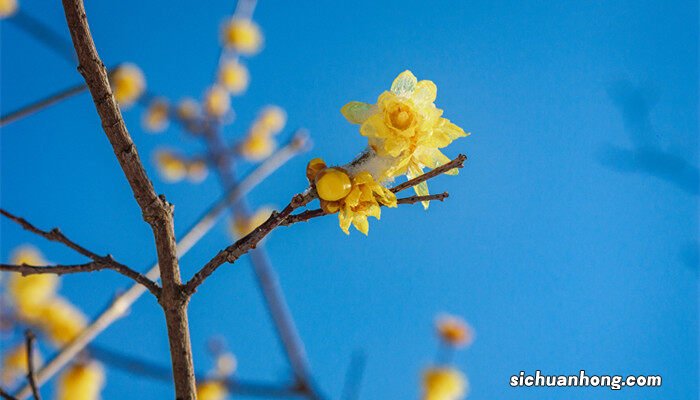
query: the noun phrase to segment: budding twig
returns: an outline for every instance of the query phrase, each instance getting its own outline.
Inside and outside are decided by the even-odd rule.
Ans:
[[[37,266],[2,264],[0,266],[0,270],[16,272],[26,275],[43,273],[66,274],[80,272],[89,272],[110,269],[132,279],[145,287],[157,297],[160,295],[160,287],[155,282],[138,272],[125,265],[118,262],[110,256],[101,256],[89,250],[73,241],[66,236],[57,228],[47,231],[38,228],[23,218],[17,216],[3,209],[0,209],[0,214],[20,225],[23,229],[45,238],[50,241],[61,243],[82,255],[93,260],[93,262],[75,265]]]

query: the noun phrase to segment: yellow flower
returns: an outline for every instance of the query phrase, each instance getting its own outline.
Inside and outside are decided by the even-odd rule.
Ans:
[[[259,52],[263,41],[263,37],[259,27],[256,23],[247,19],[232,19],[224,25],[222,32],[222,42],[225,47],[236,51],[243,54],[251,55]]]
[[[440,338],[446,343],[456,347],[468,346],[473,341],[474,335],[472,328],[460,317],[449,315],[441,315],[436,321],[436,329]]]
[[[193,160],[186,164],[187,175],[188,179],[192,182],[198,183],[204,181],[208,174],[208,169],[205,160]]]
[[[5,353],[2,362],[2,374],[1,372],[2,382],[6,385],[10,385],[17,379],[26,375],[28,368],[26,346],[23,342],[8,351],[4,351]],[[33,355],[34,357],[34,364],[35,368],[41,367],[42,359],[36,348]]]
[[[197,400],[222,400],[228,397],[228,390],[224,382],[217,380],[209,380],[197,385]]]
[[[0,0],[0,18],[4,18],[8,17],[12,15],[17,11],[18,7],[18,5],[17,0]]]
[[[239,94],[245,91],[249,83],[249,73],[246,67],[235,60],[231,60],[223,64],[220,69],[218,77],[220,86],[221,85],[233,95]]]
[[[40,306],[49,301],[54,297],[59,284],[59,277],[54,274],[38,274],[23,276],[19,273],[10,275],[7,285],[7,292],[11,301],[15,306],[17,314],[22,318],[30,321],[35,319],[38,314]],[[38,266],[46,265],[47,263],[42,254],[35,248],[29,245],[24,245],[16,249],[11,256],[11,263],[18,265],[24,264]]]
[[[259,134],[251,132],[240,145],[238,150],[241,155],[247,159],[253,161],[259,161],[264,159],[271,155],[275,149],[277,144],[275,140],[267,135]]]
[[[459,370],[444,367],[442,368],[432,368],[427,370],[423,376],[423,387],[424,393],[423,400],[458,400],[465,397],[468,386],[466,378]]]
[[[143,126],[146,131],[155,133],[164,131],[167,127],[169,122],[169,111],[170,107],[168,101],[161,98],[157,98],[150,103],[143,116],[142,123]]]
[[[99,400],[101,392],[105,382],[105,375],[103,366],[94,360],[87,363],[76,364],[70,367],[58,377],[55,400]]]
[[[52,341],[57,345],[61,346],[66,344],[75,338],[85,327],[87,323],[85,315],[73,305],[66,300],[61,298],[56,298],[42,306],[40,317],[35,323],[47,336]]]
[[[206,114],[210,116],[220,118],[227,114],[231,108],[230,96],[224,87],[218,85],[214,85],[209,88],[205,94],[203,103]]]
[[[200,114],[200,108],[199,103],[195,100],[191,98],[184,98],[177,104],[176,111],[177,117],[184,121],[190,121],[198,118]]]
[[[467,136],[463,129],[442,117],[443,111],[437,108],[434,103],[438,91],[433,82],[426,80],[418,81],[410,71],[404,71],[394,81],[390,90],[380,94],[376,104],[370,104],[354,101],[347,104],[340,110],[349,122],[360,125],[360,133],[368,138],[369,145],[379,156],[395,158],[393,164],[378,178],[381,181],[405,174],[408,179],[421,175],[424,168],[433,169],[451,160],[438,149],[445,147],[457,138]],[[424,182],[413,187],[418,195],[428,195],[427,183]],[[456,174],[458,169],[453,169],[449,174]]]
[[[247,235],[267,220],[274,210],[272,207],[262,207],[247,219],[242,219],[238,218],[233,221],[232,220],[231,231],[234,237],[241,238]]]
[[[260,113],[256,122],[259,129],[263,130],[269,134],[277,134],[283,129],[286,123],[286,113],[282,108],[275,106],[266,106]]]
[[[159,173],[163,180],[170,182],[176,182],[182,180],[187,174],[187,166],[185,162],[182,158],[168,150],[158,150],[155,155],[155,162]]]
[[[377,182],[369,172],[363,171],[358,173],[351,177],[345,170],[336,167],[323,169],[325,163],[320,159],[312,159],[307,168],[307,178],[311,179],[311,174],[315,171],[319,171],[313,176],[314,186],[319,196],[321,207],[327,213],[338,213],[340,228],[348,235],[351,224],[358,230],[367,236],[369,228],[368,217],[372,216],[380,220],[381,212],[380,206],[397,207],[397,202],[395,194]]]
[[[144,92],[146,85],[144,74],[139,67],[133,64],[127,63],[121,65],[111,74],[110,79],[114,96],[117,102],[123,107],[127,107],[134,103]]]

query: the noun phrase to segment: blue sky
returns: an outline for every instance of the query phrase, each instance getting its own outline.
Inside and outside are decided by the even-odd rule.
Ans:
[[[692,1],[639,1],[287,2],[262,0],[254,14],[267,36],[264,52],[247,61],[253,80],[246,96],[234,101],[239,120],[225,130],[228,138],[240,136],[261,106],[277,103],[289,114],[288,136],[295,127],[307,127],[316,145],[310,153],[294,160],[250,195],[251,205],[282,204],[305,186],[304,167],[309,158],[321,156],[331,163],[345,163],[363,148],[366,140],[338,112],[348,100],[374,101],[405,68],[438,84],[438,105],[450,119],[473,134],[446,149],[449,156],[464,152],[470,157],[459,177],[440,177],[430,184],[434,191],[449,190],[451,198],[426,212],[417,206],[385,211],[380,222],[372,220],[370,236],[342,234],[334,216],[276,231],[266,243],[322,390],[337,399],[352,352],[360,350],[368,356],[361,399],[417,399],[420,371],[430,363],[436,348],[431,322],[443,310],[464,316],[478,332],[474,345],[454,361],[470,377],[472,399],[551,399],[698,398],[698,4]],[[154,258],[151,237],[103,133],[89,96],[84,94],[1,129],[1,206],[44,227],[58,226],[92,250],[111,253],[124,262],[145,270]],[[100,54],[108,65],[128,60],[142,66],[151,90],[173,98],[200,95],[211,79],[218,51],[218,25],[234,6],[231,1],[187,2],[124,1],[88,3],[88,16]],[[238,357],[240,378],[281,379],[289,374],[265,311],[247,258],[218,272],[199,290],[190,307],[193,347],[198,371],[210,368],[205,342],[213,335],[222,335]],[[7,22],[0,23],[2,114],[81,80],[75,69]],[[214,176],[200,185],[159,181],[149,157],[163,144],[196,154],[202,145],[173,128],[163,135],[148,135],[140,129],[140,108],[124,111],[127,124],[157,188],[176,206],[176,231],[181,233],[220,192]],[[126,317],[100,336],[97,343],[166,364],[169,360],[163,319],[156,301],[145,296]],[[550,374],[661,374],[663,387],[628,389],[514,389],[507,386],[510,375],[538,369]],[[108,272],[63,278],[62,293],[94,316],[127,281]],[[168,385],[110,370],[103,398],[168,398],[172,392]],[[20,243],[35,243],[55,262],[78,262],[81,258],[58,246],[41,241],[4,220],[0,221],[2,257]],[[230,241],[223,223],[181,261],[187,277]],[[21,8],[68,36],[59,2],[24,1]]]

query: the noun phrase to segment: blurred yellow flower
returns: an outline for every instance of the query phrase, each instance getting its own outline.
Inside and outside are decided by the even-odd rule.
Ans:
[[[269,134],[277,134],[284,128],[287,119],[286,112],[282,108],[272,105],[264,108],[260,113],[255,124],[260,128]]]
[[[322,168],[326,164],[320,159],[313,159],[307,166],[307,178],[312,179],[311,172],[318,171],[313,177],[314,185],[317,191],[322,209],[328,213],[338,213],[340,228],[348,235],[351,224],[358,230],[367,236],[369,229],[368,217],[372,216],[380,220],[381,212],[380,206],[397,207],[396,195],[376,181],[369,172],[363,171],[351,176],[345,170],[336,167],[330,168]]]
[[[138,66],[130,63],[126,63],[118,66],[114,72],[110,75],[110,79],[114,96],[117,102],[123,107],[127,107],[134,103],[141,96],[145,90],[146,84],[144,74]]]
[[[230,94],[235,95],[242,93],[247,89],[249,82],[249,72],[245,66],[234,60],[231,60],[224,63],[220,68],[218,77],[220,85],[224,87]]]
[[[94,360],[90,362],[72,365],[59,376],[57,384],[55,400],[99,400],[105,381],[105,375],[103,366]]]
[[[190,181],[195,183],[199,183],[205,180],[208,175],[208,168],[205,161],[200,159],[191,161],[186,164],[187,173],[187,177]]]
[[[212,85],[207,91],[204,96],[203,105],[205,113],[210,116],[220,118],[226,115],[230,111],[231,107],[230,95],[221,85]]]
[[[242,54],[251,55],[260,51],[263,41],[263,37],[259,27],[256,23],[247,19],[233,18],[224,25],[222,32],[222,41],[224,46],[229,49],[232,49]]]
[[[8,17],[12,15],[16,12],[18,8],[18,4],[17,0],[0,0],[0,18],[4,18]]]
[[[423,376],[423,387],[424,393],[423,400],[456,400],[463,399],[466,394],[468,384],[465,376],[459,371],[453,368],[441,367],[428,369]]]
[[[195,100],[191,98],[183,98],[178,104],[176,108],[176,113],[177,117],[184,121],[190,121],[195,119],[199,117],[200,113],[200,107],[199,103]]]
[[[155,161],[157,169],[162,179],[168,182],[177,182],[183,179],[187,174],[187,165],[183,159],[169,150],[157,150],[155,154]]]
[[[260,161],[270,156],[276,148],[277,144],[275,140],[267,135],[252,134],[247,136],[238,148],[239,153],[245,158],[252,161]]]
[[[437,318],[436,323],[436,329],[440,338],[446,343],[456,347],[468,346],[473,340],[474,335],[471,327],[460,317],[449,315],[442,315]]]
[[[168,127],[169,119],[170,106],[167,100],[162,98],[157,98],[152,100],[145,111],[142,120],[142,124],[145,131],[156,133],[164,131]]]
[[[9,276],[6,289],[10,300],[14,305],[18,316],[26,320],[34,320],[38,314],[40,306],[48,302],[54,297],[59,284],[59,277],[54,274],[37,274],[25,276],[17,273]],[[18,265],[24,264],[38,266],[46,265],[47,263],[42,254],[35,247],[28,245],[23,245],[14,250],[11,256],[11,263]]]
[[[246,219],[242,219],[238,218],[232,221],[231,232],[234,237],[241,238],[247,235],[267,220],[274,210],[272,207],[265,206],[260,208],[252,215]]]
[[[219,376],[225,377],[233,374],[237,367],[237,360],[234,354],[229,352],[225,352],[217,356],[216,360],[215,373]]]
[[[17,379],[26,375],[28,368],[26,346],[24,343],[20,343],[9,350],[3,350],[4,355],[2,362],[2,369],[1,376],[3,384],[10,385]],[[34,364],[35,368],[41,367],[42,359],[38,351],[38,349],[34,349]]]
[[[228,390],[224,382],[217,380],[209,380],[197,385],[197,400],[223,400],[227,398],[228,394]]]
[[[347,104],[340,110],[349,122],[360,125],[360,133],[368,138],[369,146],[380,156],[394,158],[394,162],[385,173],[387,178],[406,174],[408,179],[421,175],[424,168],[433,169],[450,161],[439,149],[445,147],[457,138],[467,136],[463,129],[442,117],[443,110],[437,108],[434,103],[437,93],[437,89],[434,83],[428,80],[417,81],[416,77],[409,71],[404,71],[394,81],[390,90],[380,94],[376,104],[370,104],[354,101]],[[413,187],[418,195],[428,195],[428,184],[424,182]],[[456,174],[458,170],[454,169],[448,174]]]
[[[46,335],[52,342],[59,346],[65,345],[76,337],[85,327],[87,323],[86,317],[79,309],[63,298],[57,297],[50,302],[43,305],[41,311],[40,318],[34,322]]]

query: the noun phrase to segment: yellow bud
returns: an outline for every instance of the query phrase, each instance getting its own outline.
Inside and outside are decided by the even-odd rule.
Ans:
[[[219,118],[228,113],[231,107],[230,96],[228,92],[220,85],[212,85],[207,91],[204,98],[204,111],[210,116]]]
[[[197,400],[222,400],[226,398],[228,394],[228,390],[223,382],[215,380],[209,380],[197,385]]]
[[[18,5],[17,0],[0,0],[0,18],[4,18],[8,17],[12,15],[17,11],[18,7]]]
[[[261,128],[270,134],[275,134],[280,132],[284,127],[286,123],[286,115],[285,111],[281,108],[276,106],[266,106],[261,112],[258,118],[257,123]]]
[[[276,147],[276,143],[275,140],[265,135],[255,134],[255,133],[248,136],[241,144],[239,150],[240,154],[250,161],[259,161],[266,158],[272,154]]]
[[[249,83],[249,72],[245,66],[235,61],[227,61],[220,69],[218,78],[220,84],[233,95],[239,94],[245,91]]]
[[[102,365],[95,361],[91,361],[83,364],[77,364],[70,367],[61,374],[58,379],[55,398],[57,400],[99,400],[102,389],[104,385],[105,375]]]
[[[315,179],[316,190],[320,198],[327,201],[337,201],[347,196],[350,192],[352,188],[352,183],[347,173],[337,168],[328,168],[318,173]]]
[[[236,51],[243,54],[251,55],[259,52],[263,41],[263,36],[257,24],[247,19],[232,19],[224,25],[222,32],[222,41],[225,47]]]
[[[426,371],[423,376],[423,380],[424,400],[431,400],[436,399],[445,400],[458,400],[464,398],[467,390],[467,380],[461,372],[452,368],[431,368]]]
[[[312,185],[315,181],[315,178],[318,173],[327,167],[323,159],[319,158],[315,158],[310,160],[306,168],[306,175],[308,180]]]
[[[127,63],[121,65],[111,74],[110,79],[114,96],[117,102],[123,107],[127,107],[134,103],[144,92],[146,85],[144,74],[139,67],[133,64]]]
[[[15,307],[15,312],[22,318],[28,321],[34,320],[37,316],[39,307],[43,304],[50,301],[54,297],[59,284],[59,276],[52,274],[38,274],[23,276],[20,274],[12,274],[9,278],[6,289],[11,301]],[[20,265],[24,264],[36,266],[46,265],[47,263],[42,254],[35,247],[28,245],[23,245],[18,248],[12,253],[11,260],[12,264]]]
[[[166,99],[157,98],[151,101],[143,116],[142,123],[145,131],[154,133],[161,132],[167,128],[169,121],[169,105]]]
[[[187,166],[183,160],[178,156],[167,150],[157,150],[155,157],[156,166],[161,177],[168,182],[176,182],[182,180],[187,174]]]

